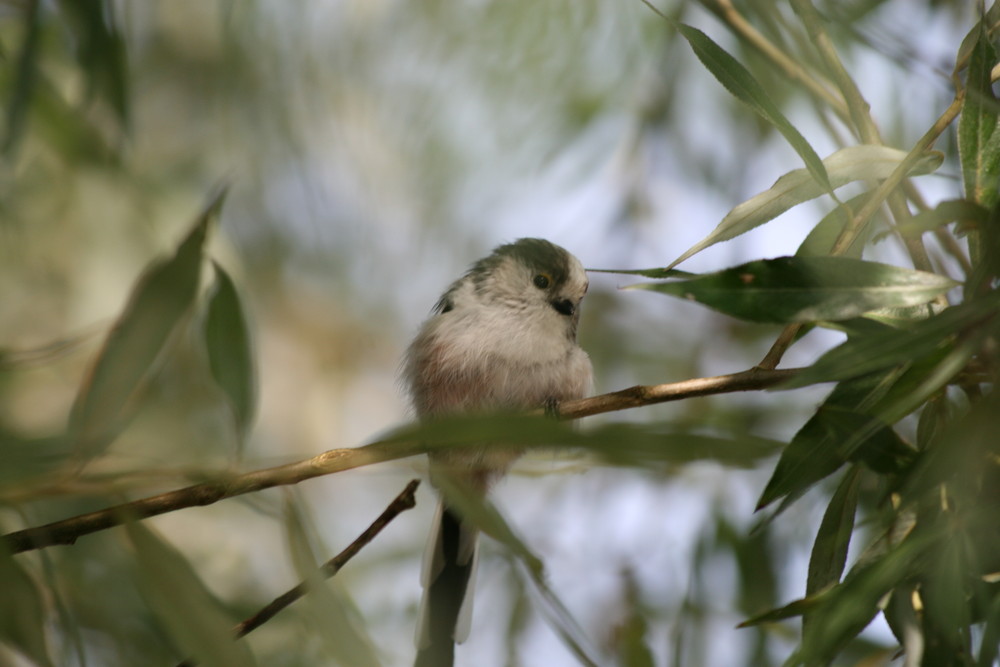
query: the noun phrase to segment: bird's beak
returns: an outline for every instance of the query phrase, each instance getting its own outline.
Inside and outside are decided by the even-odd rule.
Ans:
[[[551,302],[551,304],[556,311],[563,315],[572,316],[576,311],[577,305],[568,299],[556,299]]]

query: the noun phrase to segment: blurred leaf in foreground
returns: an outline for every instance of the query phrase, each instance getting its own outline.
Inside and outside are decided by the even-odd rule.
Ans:
[[[233,631],[235,620],[230,618],[181,553],[140,523],[133,522],[126,524],[126,532],[134,549],[138,567],[137,586],[180,653],[179,658],[192,658],[203,667],[227,667],[248,666],[256,664],[246,642],[236,640]]]
[[[125,308],[110,332],[92,368],[79,389],[71,414],[70,431],[76,443],[78,453],[86,457],[97,456],[114,439],[133,414],[139,397],[173,332],[194,303],[198,293],[203,255],[203,248],[210,223],[218,216],[226,190],[220,190],[209,202],[171,259],[155,261],[136,283]]]
[[[219,387],[224,393],[234,417],[238,444],[241,448],[247,432],[252,422],[256,408],[257,382],[250,331],[244,308],[232,279],[218,263],[213,263],[215,270],[215,284],[209,301],[204,330],[204,337],[212,376]]]

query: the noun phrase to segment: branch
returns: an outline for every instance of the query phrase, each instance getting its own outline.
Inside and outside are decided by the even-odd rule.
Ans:
[[[278,486],[294,484],[313,478],[424,453],[428,450],[423,442],[373,442],[361,447],[329,450],[309,459],[241,474],[231,474],[217,479],[40,526],[12,532],[0,537],[0,547],[18,553],[54,545],[70,545],[82,536],[117,526],[128,520],[138,520],[189,507],[209,505],[221,500]],[[777,370],[754,368],[743,372],[666,384],[633,387],[608,394],[565,402],[558,406],[558,418],[571,419],[707,395],[766,389],[794,376],[799,369]]]
[[[320,567],[320,572],[323,578],[331,578],[364,547],[369,543],[399,514],[414,507],[416,503],[414,494],[421,481],[413,479],[373,523],[347,547]],[[242,638],[271,619],[278,613],[309,592],[308,583],[302,582],[273,600],[253,615],[235,626],[234,634],[237,639]],[[196,663],[189,659],[179,664],[178,667],[193,667]]]

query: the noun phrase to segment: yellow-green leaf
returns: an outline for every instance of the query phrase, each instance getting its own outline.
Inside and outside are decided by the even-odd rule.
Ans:
[[[819,196],[826,191],[815,180],[808,170],[799,169],[781,176],[771,188],[738,205],[727,214],[711,234],[690,248],[666,268],[670,269],[695,254],[714,244],[734,238],[771,220],[796,205]],[[862,180],[878,180],[887,178],[906,157],[906,152],[880,145],[861,145],[841,149],[823,161],[833,188],[838,188],[850,182]],[[930,152],[923,156],[909,172],[910,176],[931,173],[939,167],[943,160],[942,153]]]

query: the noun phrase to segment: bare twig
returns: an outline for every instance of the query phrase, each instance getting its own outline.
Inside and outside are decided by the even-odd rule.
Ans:
[[[344,565],[369,543],[399,514],[414,507],[416,503],[414,494],[421,481],[413,479],[375,521],[345,549],[322,565],[320,569],[324,578],[330,578],[337,574]],[[243,637],[267,621],[287,606],[307,593],[308,589],[305,583],[301,583],[274,600],[252,616],[237,625],[234,631],[237,637]]]
[[[322,578],[331,578],[364,547],[369,543],[399,514],[414,507],[416,503],[414,494],[421,482],[413,479],[373,523],[347,547],[320,567]],[[304,581],[282,594],[266,605],[253,615],[234,627],[235,638],[242,638],[271,619],[278,613],[308,593],[308,586]],[[190,659],[178,664],[178,667],[193,667],[196,663]]]
[[[79,537],[119,525],[128,520],[142,519],[189,507],[209,505],[221,500],[273,487],[293,484],[317,477],[383,462],[400,459],[427,452],[427,445],[422,442],[376,442],[360,447],[329,450],[309,459],[240,474],[223,476],[213,481],[202,483],[39,526],[8,533],[0,538],[3,547],[17,553],[54,545],[72,545]],[[799,369],[775,370],[754,368],[739,373],[650,386],[637,386],[608,394],[566,402],[559,406],[559,418],[571,419],[699,396],[766,389],[792,377]]]
[[[801,330],[803,325],[799,323],[793,323],[788,325],[781,331],[762,361],[758,365],[759,368],[769,370],[775,369],[786,351],[795,341]]]

